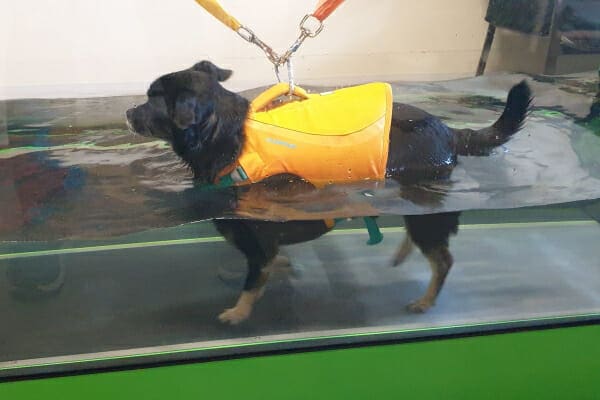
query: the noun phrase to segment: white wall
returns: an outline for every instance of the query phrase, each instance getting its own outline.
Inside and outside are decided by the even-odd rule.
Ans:
[[[152,79],[163,73],[187,67],[199,60],[207,58],[236,71],[228,86],[236,90],[273,82],[274,78],[269,63],[258,49],[248,44],[205,12],[192,0],[0,0],[0,97],[55,97],[141,93]],[[483,19],[488,0],[348,0],[327,20],[325,30],[318,38],[307,41],[296,59],[297,78],[302,83],[322,83],[337,84],[375,79],[441,79],[474,74],[487,26]],[[314,8],[317,0],[221,0],[222,4],[243,23],[249,26],[277,50],[284,49],[296,38],[299,19]]]

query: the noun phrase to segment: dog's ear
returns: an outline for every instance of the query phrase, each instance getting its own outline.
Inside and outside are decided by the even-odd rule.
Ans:
[[[186,129],[193,125],[199,124],[209,117],[213,108],[211,103],[203,103],[196,98],[192,93],[182,93],[177,97],[172,110],[172,119],[176,126],[181,129]]]
[[[192,70],[205,72],[216,78],[217,80],[222,82],[228,79],[232,75],[232,71],[227,69],[223,69],[218,67],[210,61],[205,60],[195,64],[192,68]]]

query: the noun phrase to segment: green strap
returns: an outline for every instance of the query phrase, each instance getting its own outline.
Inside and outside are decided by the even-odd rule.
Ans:
[[[369,240],[367,241],[367,245],[375,245],[380,243],[383,239],[383,235],[380,230],[378,226],[376,221],[376,217],[363,217],[363,219],[369,235]],[[339,218],[334,220],[336,225],[340,222],[348,220],[348,218]]]
[[[234,186],[235,183],[232,178],[228,175],[223,177],[215,184],[204,184],[196,186],[200,191],[204,191],[208,192],[214,190],[222,189]]]
[[[213,184],[204,184],[200,186],[200,190],[205,191],[209,191],[219,189],[227,188],[233,186],[237,183],[243,182],[249,179],[243,168],[240,166],[233,171],[229,174],[223,176],[219,179],[217,183]]]
[[[380,230],[377,224],[375,217],[364,217],[363,219],[365,223],[369,236],[369,240],[367,241],[367,245],[375,245],[380,243],[383,239],[383,235]]]

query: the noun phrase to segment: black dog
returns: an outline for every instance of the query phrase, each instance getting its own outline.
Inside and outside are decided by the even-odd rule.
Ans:
[[[132,131],[141,135],[159,138],[169,142],[175,152],[190,168],[199,184],[213,184],[221,171],[236,161],[245,140],[244,122],[249,110],[249,102],[240,95],[228,91],[219,84],[231,76],[231,71],[219,68],[210,62],[202,61],[189,69],[165,75],[153,82],[147,92],[148,102],[127,111],[127,120]],[[531,91],[524,81],[510,89],[506,107],[500,118],[490,127],[476,131],[469,129],[451,129],[435,117],[410,105],[394,103],[387,164],[387,176],[402,183],[422,179],[448,179],[457,161],[457,156],[487,156],[492,149],[508,141],[521,127],[527,114],[531,100]],[[328,232],[332,227],[324,221],[305,221],[273,222],[253,220],[214,220],[217,229],[248,258],[248,272],[243,291],[236,305],[219,316],[221,321],[236,324],[248,318],[254,304],[261,296],[268,277],[265,267],[272,263],[278,253],[279,246],[311,240]],[[408,255],[414,243],[428,259],[432,268],[432,276],[425,295],[408,306],[412,312],[423,312],[433,305],[453,262],[448,246],[450,235],[457,232],[459,212],[405,217],[407,233],[405,241],[400,245],[393,262],[396,266]],[[267,178],[260,185],[277,188],[295,179],[295,185],[312,187],[299,177],[286,175]]]

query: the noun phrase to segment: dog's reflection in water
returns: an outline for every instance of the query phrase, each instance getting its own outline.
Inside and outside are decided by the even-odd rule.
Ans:
[[[203,61],[188,69],[164,75],[149,85],[147,102],[127,111],[127,120],[132,131],[141,135],[159,138],[170,143],[174,151],[190,168],[198,185],[214,184],[224,172],[235,166],[246,142],[245,119],[249,112],[249,102],[241,96],[227,90],[220,84],[233,74],[207,61]],[[496,147],[508,141],[521,127],[527,114],[531,100],[531,93],[527,83],[521,82],[510,90],[504,112],[492,126],[479,130],[449,128],[436,117],[410,105],[393,103],[388,155],[385,161],[387,177],[403,183],[423,179],[447,180],[457,162],[457,156],[486,156]],[[219,320],[236,325],[249,317],[256,302],[262,295],[269,275],[269,267],[276,259],[280,246],[308,241],[317,238],[331,230],[334,225],[328,220],[312,220],[279,222],[237,219],[214,219],[215,227],[225,238],[245,255],[248,269],[242,293],[235,305],[219,315]],[[449,237],[458,231],[459,213],[451,212],[428,215],[405,216],[406,237],[393,258],[393,265],[401,264],[414,247],[418,247],[428,260],[432,270],[430,282],[424,295],[407,306],[411,312],[424,312],[434,304],[453,262],[449,247]],[[313,185],[302,178],[301,173],[283,172],[261,180],[256,189],[291,195],[313,189]],[[234,198],[230,201],[234,203],[244,199]],[[245,193],[241,190],[232,193]]]

